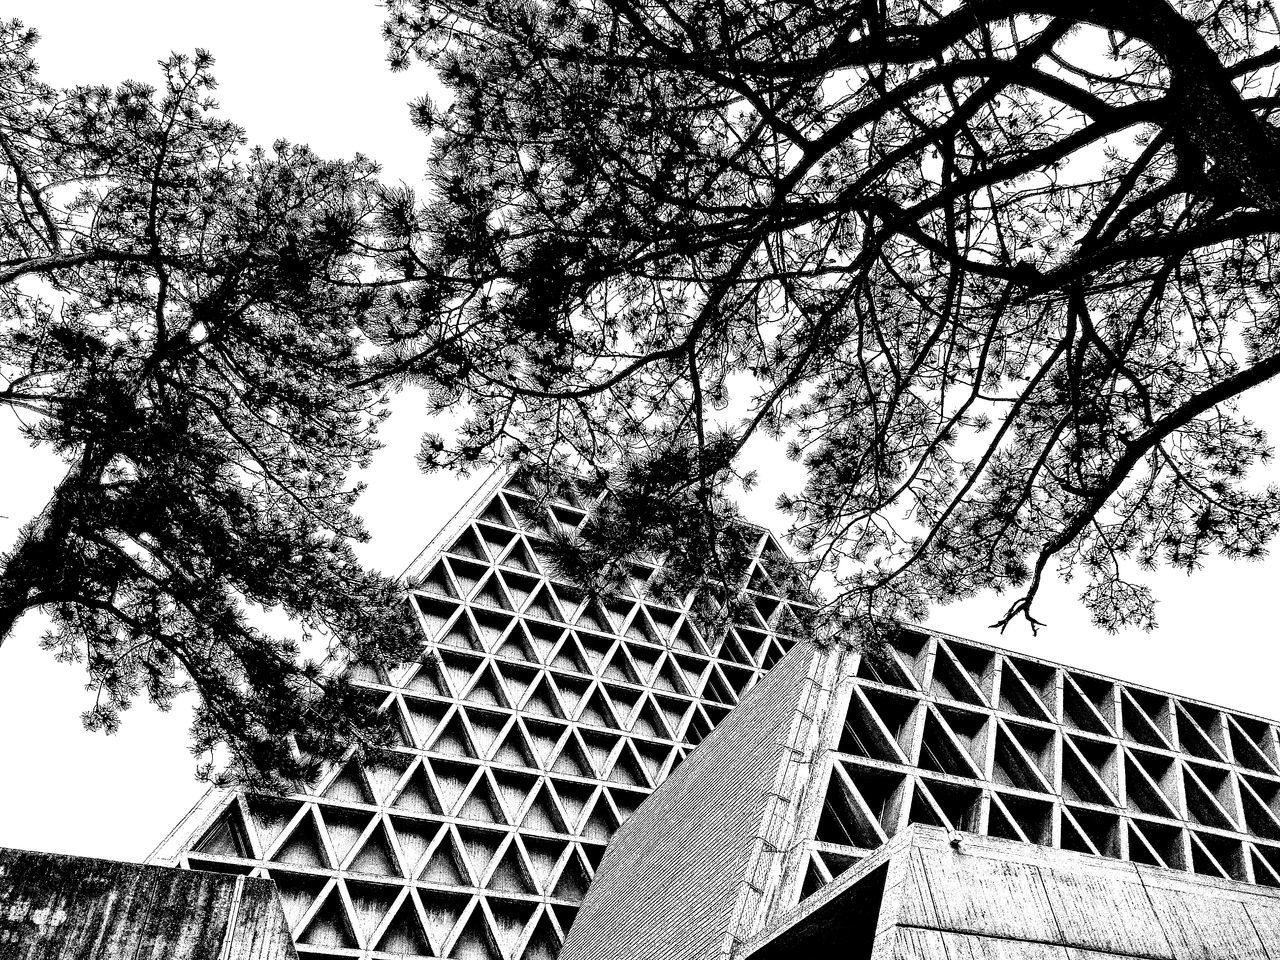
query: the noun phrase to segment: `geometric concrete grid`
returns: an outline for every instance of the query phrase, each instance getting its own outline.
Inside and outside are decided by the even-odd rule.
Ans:
[[[480,960],[547,960],[556,956],[610,836],[791,645],[794,616],[769,575],[781,551],[763,530],[750,571],[751,623],[737,623],[721,637],[703,637],[687,614],[692,597],[676,608],[655,602],[644,591],[655,567],[637,564],[630,593],[592,603],[568,585],[553,580],[539,557],[552,524],[575,530],[591,505],[570,499],[540,510],[518,478],[507,475],[487,483],[424,552],[407,582],[426,637],[423,659],[388,676],[366,669],[356,677],[400,720],[401,741],[386,751],[337,766],[311,793],[282,798],[213,790],[153,856],[162,861],[274,878],[301,957],[453,957]]]
[[[831,726],[825,765],[826,791],[813,828],[800,894],[807,896],[909,823],[922,823],[1267,886],[1280,886],[1280,756],[1276,726],[1267,720],[950,637],[906,633],[880,661],[862,657],[837,709],[844,710],[844,723]]]
[[[1275,725],[1269,721],[956,638],[905,629],[882,656],[798,643],[613,839],[562,953],[563,960],[611,960],[620,956],[667,960],[730,960],[797,906],[841,888],[843,876],[913,824],[1011,841],[1028,856],[1087,857],[1102,868],[1149,867],[1195,883],[1280,887],[1280,756]],[[1062,951],[1016,952],[1001,957],[1062,957]],[[1202,960],[1236,955],[1186,952]],[[980,956],[957,948],[950,957]]]

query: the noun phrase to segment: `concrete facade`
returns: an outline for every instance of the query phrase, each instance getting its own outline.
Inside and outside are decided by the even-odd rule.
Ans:
[[[297,956],[273,884],[268,880],[16,850],[0,850],[0,956],[8,960],[283,960],[296,960]]]
[[[656,562],[637,562],[625,589],[593,600],[557,578],[546,554],[552,530],[577,530],[594,506],[572,492],[548,503],[510,474],[494,476],[430,544],[408,575],[407,594],[424,632],[423,657],[388,674],[365,667],[354,676],[399,723],[401,741],[387,750],[348,758],[308,792],[280,798],[225,790],[211,792],[156,851],[157,862],[274,879],[301,958],[435,957],[474,960],[733,960],[796,906],[817,897],[914,824],[1186,873],[1190,878],[1280,887],[1280,732],[1271,721],[961,639],[904,628],[885,649],[863,654],[837,645],[820,649],[797,639],[796,616],[804,602],[784,588],[785,559],[768,533],[759,530],[736,619],[704,633],[690,597],[661,603],[648,587],[662,573]]]
[[[916,824],[819,893],[779,918],[775,925],[742,948],[742,960],[821,960],[826,957],[857,960],[1152,960],[1270,960],[1280,952],[1280,892],[1267,888],[1006,840],[964,835],[954,847],[952,833]]]
[[[1195,881],[1280,887],[1280,760],[1275,723],[1214,706],[952,637],[904,630],[887,649],[866,656],[848,649],[799,646],[695,753],[686,769],[720,771],[695,783],[681,770],[656,791],[609,847],[601,881],[589,891],[561,956],[573,960],[631,956],[668,960],[730,960],[796,904],[806,902],[914,825],[1092,856],[1100,861],[1147,866]],[[757,832],[759,855],[736,866],[732,875],[686,868],[690,850],[717,850],[735,819],[728,812],[758,807],[761,796],[770,798],[769,828]],[[691,915],[725,902],[724,889],[734,887],[751,893],[716,914],[716,936],[688,929],[671,916],[669,898]],[[786,749],[745,752],[741,745],[767,742],[770,735]],[[788,666],[806,656],[805,684],[789,678]],[[768,711],[753,709],[759,694],[771,698]],[[802,739],[787,736],[798,723],[810,732]]]
[[[612,835],[794,643],[792,602],[770,577],[781,550],[765,531],[758,531],[742,616],[713,636],[704,636],[690,610],[694,597],[663,604],[646,587],[659,572],[653,563],[636,563],[627,589],[593,602],[555,576],[544,554],[552,529],[576,529],[592,507],[572,493],[549,504],[538,503],[518,478],[496,474],[429,545],[407,576],[408,596],[424,632],[423,657],[388,675],[366,668],[355,678],[399,720],[402,741],[387,751],[351,758],[308,792],[284,798],[214,790],[153,855],[159,863],[234,871],[275,880],[303,958],[453,957],[471,960],[549,960],[557,955]]]

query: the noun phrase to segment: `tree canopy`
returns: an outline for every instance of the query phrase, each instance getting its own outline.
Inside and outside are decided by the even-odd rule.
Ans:
[[[369,390],[350,386],[365,377],[358,327],[373,298],[361,284],[363,250],[379,202],[374,166],[366,159],[330,162],[288,142],[247,151],[242,131],[216,113],[209,55],[173,56],[161,65],[160,84],[56,89],[41,82],[32,55],[36,34],[13,20],[0,28],[0,404],[20,414],[28,440],[56,451],[69,466],[46,507],[0,561],[0,643],[25,611],[41,608],[53,619],[45,644],[62,658],[84,662],[96,700],[84,717],[90,727],[114,729],[120,712],[142,691],[162,707],[188,686],[198,693],[193,749],[207,760],[225,748],[224,774],[266,784],[309,779],[354,739],[378,739],[374,709],[341,674],[348,662],[397,660],[414,646],[414,633],[394,583],[359,566],[350,544],[366,536],[351,507],[359,491],[347,475],[370,461],[383,411]],[[302,641],[261,629],[253,613],[277,609],[286,612],[303,631]]]
[[[430,135],[431,194],[422,202],[402,191],[387,210],[384,266],[408,279],[380,304],[381,378],[428,384],[437,410],[464,401],[472,415],[457,439],[426,438],[423,463],[453,467],[500,455],[576,470],[629,491],[577,551],[584,577],[648,541],[688,551],[694,567],[715,558],[729,483],[748,477],[742,451],[755,434],[776,439],[805,470],[805,485],[782,499],[800,558],[833,579],[838,627],[923,615],[926,607],[992,588],[1013,593],[1004,623],[1033,616],[1035,594],[1053,568],[1084,579],[1083,600],[1101,627],[1153,626],[1155,605],[1141,572],[1164,563],[1191,571],[1211,552],[1256,559],[1277,530],[1280,491],[1250,487],[1248,472],[1270,453],[1264,432],[1240,413],[1238,397],[1279,373],[1280,136],[1275,125],[1280,29],[1272,6],[1247,2],[972,0],[938,6],[918,0],[447,0],[390,0],[386,31],[393,67],[425,60],[447,95],[415,104],[416,123]]]

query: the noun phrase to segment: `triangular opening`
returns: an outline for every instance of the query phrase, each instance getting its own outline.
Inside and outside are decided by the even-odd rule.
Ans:
[[[418,699],[407,695],[402,698],[415,734],[414,743],[425,744],[431,737],[449,709],[448,705],[439,701]]]
[[[591,879],[577,854],[571,854],[560,873],[553,894],[555,898],[579,903],[585,895]]]
[[[506,818],[501,806],[489,782],[488,776],[483,774],[477,778],[473,787],[456,814],[457,818],[483,823],[504,823]]]
[[[558,605],[554,596],[549,587],[541,585],[532,596],[524,610],[525,616],[534,616],[557,622],[563,621],[564,616]]]
[[[479,756],[472,746],[467,732],[459,714],[455,712],[445,723],[436,734],[428,748],[433,752],[452,756],[467,757]]]
[[[482,545],[481,541],[472,527],[468,526],[465,530],[450,547],[448,552],[460,557],[487,562],[489,558],[487,552]]]
[[[590,777],[595,775],[591,771],[591,766],[577,741],[577,737],[571,735],[564,739],[564,745],[552,766],[552,773],[566,773],[572,777]]]
[[[449,598],[457,598],[458,592],[450,580],[443,564],[438,562],[432,566],[428,572],[417,585],[417,589]]]
[[[446,679],[451,695],[461,696],[462,691],[466,688],[482,661],[479,657],[452,651],[441,651],[438,659],[440,675]]]
[[[350,919],[343,908],[340,896],[335,887],[329,892],[323,904],[316,912],[299,938],[299,943],[320,947],[354,949],[358,946],[357,941]]]
[[[564,628],[554,625],[541,623],[536,621],[528,621],[525,625],[530,641],[533,645],[538,661],[546,662],[552,651],[565,634]]]
[[[1050,709],[1041,698],[1040,694],[1023,678],[1007,659],[1000,680],[1000,707],[1004,710],[1028,718],[1043,721],[1049,721],[1053,719]]]
[[[975,685],[971,677],[944,646],[939,645],[932,680],[931,695],[945,698],[973,705],[986,705],[985,698]]]
[[[489,569],[486,565],[457,559],[446,559],[445,562],[465,595],[470,595],[477,587]]]
[[[400,887],[383,884],[366,883],[361,881],[347,880],[346,885],[354,912],[356,922],[365,939],[371,938],[388,913],[400,891]]]
[[[641,787],[649,787],[651,784],[639,759],[629,741],[622,749],[613,765],[608,771],[607,777],[612,782],[625,785]]]
[[[446,600],[438,597],[415,594],[412,599],[414,605],[421,617],[427,638],[434,640],[448,621],[458,610],[458,604],[450,600]]]
[[[572,630],[565,633],[564,640],[556,650],[548,665],[557,670],[590,675],[592,671],[589,654],[584,652],[584,648],[580,645],[580,641],[590,642],[594,636],[590,634],[575,634]]]
[[[515,605],[516,609],[521,609],[537,587],[539,582],[536,578],[509,572],[499,575]]]
[[[471,868],[475,883],[478,886],[502,843],[509,834],[505,832],[488,830],[476,827],[460,826],[457,829],[467,861]]]
[[[512,719],[512,715],[493,711],[483,710],[476,707],[469,706],[460,708],[465,714],[471,730],[473,743],[480,757],[488,758],[507,725]]]
[[[327,829],[332,849],[337,863],[342,864],[374,817],[366,812],[353,811],[338,807],[325,807],[322,816]]]
[[[879,824],[859,800],[856,793],[839,773],[837,769],[833,769],[828,785],[815,838],[821,842],[834,843],[857,848],[875,848],[884,842],[885,838]]]
[[[435,955],[444,955],[444,948],[452,931],[456,926],[471,899],[468,895],[434,890],[422,900],[423,911],[426,922],[426,931]],[[459,956],[455,951],[454,956]]]
[[[233,801],[195,847],[197,852],[213,855],[247,859],[252,857],[251,846],[238,806]]]
[[[1136,690],[1122,689],[1122,711],[1124,737],[1145,745],[1170,750],[1171,745],[1159,724],[1166,710],[1166,705],[1162,698],[1152,695],[1145,695],[1140,703]]]
[[[1007,811],[1014,819],[1029,842],[1042,845],[1051,844],[1053,806],[1051,802],[1038,800],[1013,794],[992,794],[999,797]]]
[[[1110,768],[1112,761],[1103,761],[1104,765],[1095,766],[1095,762],[1102,757],[1089,758],[1083,755],[1083,751],[1073,738],[1064,737],[1062,794],[1068,800],[1115,806],[1116,801],[1112,792],[1110,775],[1104,780],[1104,772]],[[1105,745],[1080,741],[1094,751],[1099,750],[1111,753],[1115,749]]]
[[[904,763],[905,759],[896,740],[884,727],[878,716],[862,696],[862,691],[854,687],[838,744],[838,749],[843,753],[891,762]]]
[[[425,759],[424,764],[429,767],[434,777],[437,788],[436,792],[444,812],[448,815],[455,809],[474,775],[477,768],[470,765],[439,759]]]
[[[461,960],[504,960],[503,956],[484,921],[480,900],[474,908],[455,942],[450,955]]]
[[[515,536],[511,531],[502,529],[490,523],[480,522],[475,525],[487,550],[488,556],[499,558]]]
[[[536,648],[528,632],[528,628],[524,621],[518,621],[517,626],[508,633],[504,641],[495,652],[502,657],[530,663],[537,663],[539,659]],[[509,664],[501,664],[498,670],[505,679],[510,679],[510,672],[519,669]],[[518,691],[512,688],[517,700],[523,692],[524,687]]]
[[[544,769],[549,769],[551,758],[565,729],[564,726],[551,722],[525,717],[523,722],[529,735],[529,739],[538,761],[538,765]]]
[[[412,896],[406,896],[397,910],[392,920],[388,923],[376,945],[376,949],[388,953],[421,957],[435,956],[422,923],[414,906]]]
[[[433,821],[423,821],[401,817],[392,817],[390,820],[392,832],[398,841],[404,860],[407,875],[414,876],[417,868],[440,831],[440,825]]]
[[[1119,818],[1114,815],[1092,810],[1072,807],[1068,808],[1071,815],[1096,848],[1101,856],[1119,857],[1120,825]]]
[[[418,764],[406,780],[403,787],[392,804],[395,808],[409,812],[428,814],[441,814],[445,811],[422,767]]]
[[[490,650],[498,646],[499,640],[511,625],[513,621],[510,615],[481,609],[473,609],[471,612],[482,647],[486,650]]]
[[[538,787],[521,823],[522,828],[528,830],[563,834],[569,832],[562,816],[551,798],[549,787],[544,783]]]
[[[420,663],[411,678],[401,685],[406,691],[424,695],[438,695],[449,696],[449,691],[439,675],[440,665],[437,659],[431,658]]]
[[[261,849],[265,851],[269,850],[298,810],[300,803],[266,795],[248,794],[246,801]],[[203,849],[204,840],[196,849],[200,852],[212,853],[217,851]],[[232,856],[247,856],[233,852],[222,854]],[[230,850],[236,850],[233,840]]]
[[[585,817],[578,832],[585,838],[605,843],[613,836],[619,825],[617,818],[605,799],[603,792],[598,794],[589,814]]]
[[[1183,784],[1188,814],[1191,820],[1205,826],[1234,831],[1238,828],[1223,809],[1221,799],[1213,792],[1215,787],[1227,795],[1232,788],[1226,772],[1187,764],[1184,770]]]
[[[591,798],[595,788],[588,784],[581,784],[569,781],[552,780],[554,793],[565,813],[565,820],[571,830],[579,823],[583,809]]]
[[[527,869],[520,859],[519,852],[514,842],[509,844],[493,868],[485,885],[487,889],[495,891],[531,895],[537,894],[537,890],[527,873]]]
[[[926,713],[919,765],[925,769],[956,776],[971,778],[981,778],[980,767],[971,752],[980,756],[981,739],[985,736],[985,719],[979,714],[966,714],[954,711],[944,715],[947,722],[945,728],[938,714],[931,710]]]
[[[530,692],[521,708],[523,712],[540,716],[561,718],[565,715],[556,695],[551,691],[549,678],[544,676],[537,679],[532,686]]]
[[[503,739],[494,752],[492,759],[496,763],[519,767],[538,767],[538,761],[526,740],[522,728],[517,723],[512,725]]]
[[[532,774],[494,769],[492,773],[500,800],[507,813],[507,822],[517,823],[525,802],[537,783],[537,777]]]
[[[327,881],[328,878],[310,875],[291,874],[280,870],[274,870],[270,875],[275,884],[288,928],[293,932],[301,919],[311,907]]]
[[[300,867],[330,867],[319,830],[312,814],[307,813],[300,820],[287,840],[271,858],[277,862]]]
[[[503,956],[515,960],[515,951],[521,939],[524,929],[529,922],[536,908],[535,904],[523,901],[499,899],[490,897],[488,903],[493,920],[493,929],[494,937]]]
[[[383,876],[399,876],[401,871],[383,825],[380,820],[347,868],[349,871]]]
[[[1093,701],[1082,690],[1073,675],[1067,674],[1063,689],[1063,710],[1065,723],[1080,730],[1106,736],[1115,735]]]
[[[486,579],[480,588],[472,597],[472,603],[484,604],[489,607],[504,611],[511,611],[515,608],[506,595],[495,572]]]
[[[548,895],[552,893],[552,883],[556,867],[565,851],[565,843],[530,836],[518,837],[528,862],[532,880],[538,891]]]
[[[1178,819],[1177,809],[1162,788],[1161,780],[1168,776],[1172,763],[1169,759],[1154,755],[1141,756],[1130,751],[1125,757],[1126,791],[1130,808],[1147,814]]]
[[[480,516],[481,520],[514,528],[515,526],[499,496],[495,496],[486,506]]]
[[[998,784],[1038,792],[1052,792],[1042,772],[1031,757],[1023,749],[1015,736],[1009,731],[1012,729],[1002,724],[997,726],[996,747],[993,760],[993,770],[992,779]]]
[[[614,729],[618,728],[618,722],[615,718],[607,700],[598,687],[591,694],[582,705],[577,716],[579,723]]]
[[[517,539],[515,543],[501,562],[506,566],[514,568],[530,573],[538,574],[538,566],[534,557],[522,540]]]
[[[419,881],[446,886],[471,886],[471,881],[468,876],[465,861],[460,854],[451,833],[446,829],[440,842],[432,853],[418,876]],[[423,903],[429,906],[437,896],[433,891]]]

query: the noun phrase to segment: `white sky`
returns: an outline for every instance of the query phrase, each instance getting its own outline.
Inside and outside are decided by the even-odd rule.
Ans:
[[[217,59],[218,93],[227,116],[247,129],[251,140],[266,143],[281,137],[310,144],[323,156],[347,156],[359,150],[382,162],[386,178],[416,183],[422,170],[423,141],[408,123],[405,103],[425,88],[421,69],[394,75],[384,65],[379,6],[371,0],[228,0],[213,5],[157,0],[9,0],[3,13],[37,27],[44,38],[36,50],[46,81],[59,85],[156,79],[155,62],[174,49],[208,48]],[[38,617],[29,615],[0,650],[0,845],[127,859],[143,858],[202,793],[187,746],[188,705],[163,715],[141,701],[125,715],[121,731],[110,737],[84,732],[78,716],[88,703],[79,666],[58,664],[36,645],[43,627]],[[1091,627],[1071,587],[1052,583],[1040,601],[1039,616],[1050,624],[1036,639],[1020,628],[1000,637],[985,627],[1003,611],[1008,599],[985,597],[934,612],[933,627],[1259,714],[1279,716],[1276,700],[1275,594],[1280,557],[1257,564],[1211,562],[1193,578],[1167,572],[1153,576],[1161,626],[1155,633],[1109,636]],[[412,460],[424,421],[412,395],[398,399],[361,508],[373,537],[362,553],[367,562],[391,574],[399,573],[480,480],[421,476]],[[54,458],[24,446],[12,413],[0,413],[0,549],[8,549],[21,524],[39,511],[62,471]],[[757,446],[761,483],[745,506],[752,519],[778,527],[773,498],[798,480],[794,466]],[[1251,399],[1254,418],[1280,433],[1280,388],[1271,387]]]

